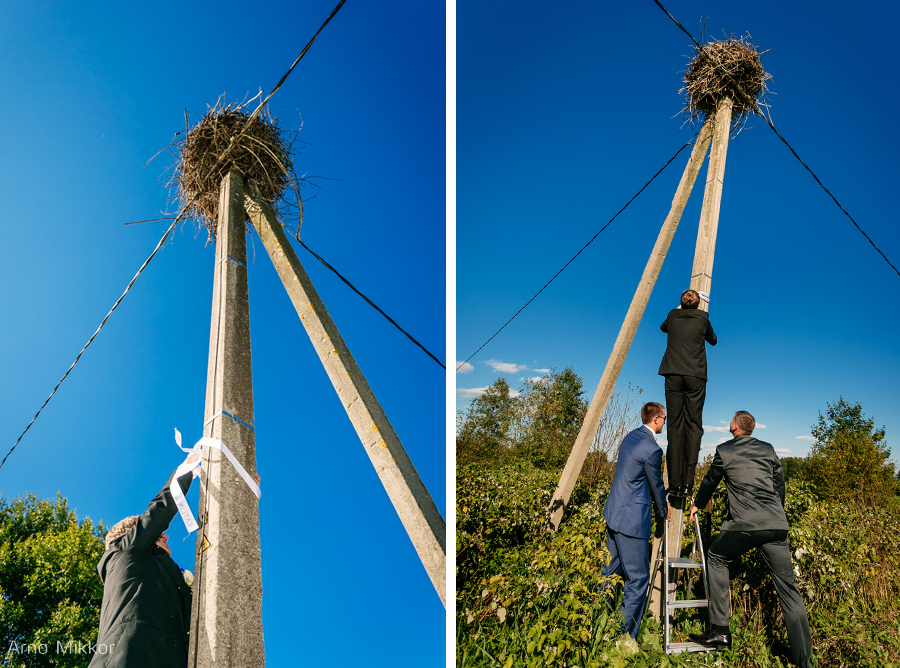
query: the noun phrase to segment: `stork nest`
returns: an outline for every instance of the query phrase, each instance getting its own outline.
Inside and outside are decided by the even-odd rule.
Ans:
[[[732,35],[721,41],[712,41],[697,49],[684,75],[684,86],[679,92],[685,93],[686,103],[684,111],[691,121],[701,120],[714,113],[720,100],[727,96],[733,100],[732,115],[732,124],[736,125],[752,113],[759,113],[759,106],[766,106],[763,99],[768,91],[766,83],[771,77],[764,69],[760,61],[760,50],[751,43],[750,35],[736,39]]]
[[[174,174],[179,198],[185,210],[184,215],[206,226],[212,239],[215,235],[218,219],[221,181],[231,168],[236,168],[243,173],[245,183],[252,181],[263,199],[268,200],[277,211],[287,205],[286,194],[292,185],[298,207],[302,206],[297,186],[297,180],[290,157],[293,141],[286,140],[275,119],[266,111],[251,119],[252,114],[245,113],[240,106],[228,105],[220,108],[218,102],[194,127],[189,129],[181,145],[179,160],[175,167]]]

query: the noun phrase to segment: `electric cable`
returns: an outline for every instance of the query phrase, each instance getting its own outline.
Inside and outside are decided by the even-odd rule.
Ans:
[[[428,350],[410,334],[365,295],[361,292],[331,265],[302,241],[298,237],[297,241],[311,254],[321,263],[330,270],[357,294],[361,297],[371,306],[383,316],[401,332],[405,335],[439,365],[446,370],[446,366],[433,354]]]
[[[690,146],[693,142],[686,142],[678,150],[644,185],[587,243],[548,281],[501,327],[471,355],[456,368],[457,372],[486,346],[528,306],[598,237],[620,215],[671,163],[686,147]]]
[[[849,219],[857,229],[895,272],[900,276],[900,271],[860,226],[849,212],[843,207],[832,193],[821,181],[808,165],[801,159],[799,155],[790,144],[778,131],[768,115],[762,112],[757,103],[738,87],[733,87],[742,97],[744,103],[749,105],[766,123],[791,152],[838,207]],[[668,11],[658,0],[653,0],[680,29],[687,34],[701,52],[703,47]],[[726,74],[730,80],[730,75]]]

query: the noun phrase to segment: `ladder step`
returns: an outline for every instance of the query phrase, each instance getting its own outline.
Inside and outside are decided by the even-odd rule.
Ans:
[[[669,567],[674,568],[702,568],[702,563],[686,558],[670,558],[668,561]]]
[[[667,653],[698,652],[715,652],[716,649],[692,642],[684,642],[682,643],[670,643],[666,649]]]
[[[693,599],[691,600],[682,600],[667,602],[666,605],[669,608],[687,608],[708,607],[708,599]]]

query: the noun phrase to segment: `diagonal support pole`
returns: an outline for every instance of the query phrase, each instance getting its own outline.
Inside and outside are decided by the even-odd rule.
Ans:
[[[592,400],[547,512],[549,530],[554,531],[559,527],[565,506],[574,488],[614,387],[643,314],[703,161],[711,139],[711,124],[708,122],[701,128],[675,194],[670,211],[664,222],[613,348],[612,352]]]
[[[444,520],[401,444],[399,439],[308,277],[271,208],[267,203],[246,196],[245,207],[334,387],[442,602],[446,605],[446,528]]]

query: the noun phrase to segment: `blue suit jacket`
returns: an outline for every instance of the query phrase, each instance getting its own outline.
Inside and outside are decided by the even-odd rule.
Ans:
[[[609,528],[617,532],[636,538],[649,539],[651,531],[651,499],[655,501],[663,518],[669,513],[661,471],[662,451],[648,429],[643,426],[629,433],[623,440],[619,449],[614,479],[603,512],[603,516]]]

